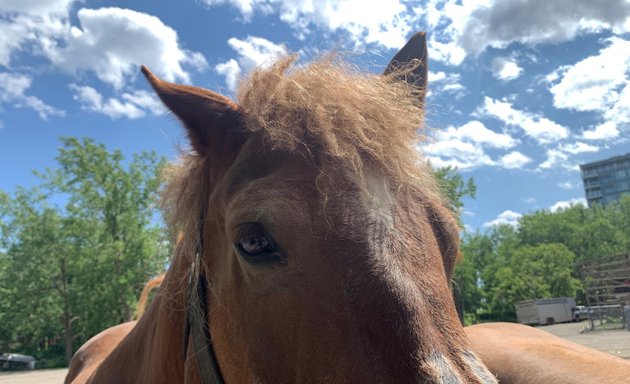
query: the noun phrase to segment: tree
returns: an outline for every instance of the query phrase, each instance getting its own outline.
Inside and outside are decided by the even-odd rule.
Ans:
[[[146,281],[163,269],[170,251],[156,203],[160,182],[159,175],[164,161],[154,153],[143,153],[126,162],[120,151],[111,151],[89,139],[63,138],[63,145],[57,158],[59,167],[40,174],[43,184],[29,191],[18,189],[14,197],[0,193],[1,234],[2,266],[0,273],[1,293],[0,308],[10,310],[0,316],[0,334],[7,343],[26,353],[49,356],[46,341],[63,340],[63,354],[67,364],[75,347],[106,327],[131,319],[137,296]]]
[[[454,288],[456,294],[457,306],[469,316],[464,319],[467,323],[475,323],[478,311],[482,308],[484,296],[483,295],[484,286],[483,285],[482,272],[492,257],[493,253],[493,246],[489,238],[477,232],[473,234],[465,233],[462,238],[461,245],[461,250],[463,255],[463,259],[456,267],[453,278]]]
[[[522,246],[514,250],[512,254],[504,259],[502,265],[499,265],[493,277],[495,281],[488,293],[487,300],[489,311],[495,313],[502,320],[515,320],[515,313],[514,304],[518,301],[529,299],[534,299],[558,297],[574,297],[580,286],[580,281],[573,276],[573,263],[575,256],[567,247],[561,244],[554,243],[552,244],[540,244],[536,246]]]
[[[472,178],[465,180],[457,170],[456,168],[448,166],[446,167],[434,169],[434,173],[443,192],[447,199],[450,208],[456,216],[456,217],[461,226],[460,216],[463,205],[462,199],[467,196],[475,199],[476,190],[476,186]]]

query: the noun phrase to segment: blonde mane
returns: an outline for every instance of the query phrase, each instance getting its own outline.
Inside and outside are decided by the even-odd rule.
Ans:
[[[417,149],[417,145],[423,137],[423,106],[419,101],[423,90],[398,79],[411,75],[412,67],[401,68],[385,76],[362,72],[330,54],[305,66],[297,66],[297,56],[282,57],[269,67],[256,69],[247,77],[241,80],[238,91],[237,103],[243,114],[244,129],[251,133],[261,133],[264,141],[271,149],[302,154],[313,159],[317,156],[320,164],[332,164],[334,168],[355,176],[354,180],[363,180],[365,165],[380,167],[388,176],[393,189],[412,192],[417,196],[440,203],[444,201],[430,168]],[[166,214],[174,228],[190,235],[195,233],[201,209],[213,180],[200,157],[194,154],[186,154],[167,170],[168,184],[164,198]],[[189,254],[194,251],[194,244],[186,240],[182,250]],[[326,173],[325,166],[321,166],[322,173]]]
[[[362,178],[365,163],[383,167],[394,187],[420,186],[424,193],[432,198],[439,198],[432,173],[415,147],[421,138],[419,133],[423,126],[423,107],[418,101],[422,90],[398,79],[402,76],[409,75],[413,67],[403,68],[387,76],[364,73],[339,60],[332,54],[303,67],[296,66],[297,56],[283,57],[268,69],[257,69],[239,84],[238,104],[245,112],[245,128],[251,132],[262,131],[272,148],[293,152],[316,152],[334,164]]]

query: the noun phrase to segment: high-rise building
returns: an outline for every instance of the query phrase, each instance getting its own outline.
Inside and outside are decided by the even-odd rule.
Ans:
[[[595,203],[604,205],[617,200],[624,194],[630,194],[630,152],[628,154],[617,156],[604,160],[580,165],[581,173],[586,196],[589,206]]]

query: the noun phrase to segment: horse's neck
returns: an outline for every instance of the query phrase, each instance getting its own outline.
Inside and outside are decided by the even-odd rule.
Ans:
[[[179,283],[175,280],[179,274],[177,270],[171,270],[167,275],[163,284],[155,298],[133,329],[129,333],[103,362],[93,378],[93,383],[163,383],[184,382],[184,349],[185,290],[174,289]]]

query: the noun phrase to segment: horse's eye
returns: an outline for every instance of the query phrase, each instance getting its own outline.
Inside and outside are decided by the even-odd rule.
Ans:
[[[261,224],[257,223],[242,223],[237,228],[238,232],[234,246],[238,254],[247,262],[253,264],[286,264],[286,258],[284,254]]]
[[[239,246],[242,251],[249,255],[253,257],[263,253],[272,251],[272,245],[269,239],[266,235],[262,234],[257,234],[255,235],[246,237],[239,240]]]

